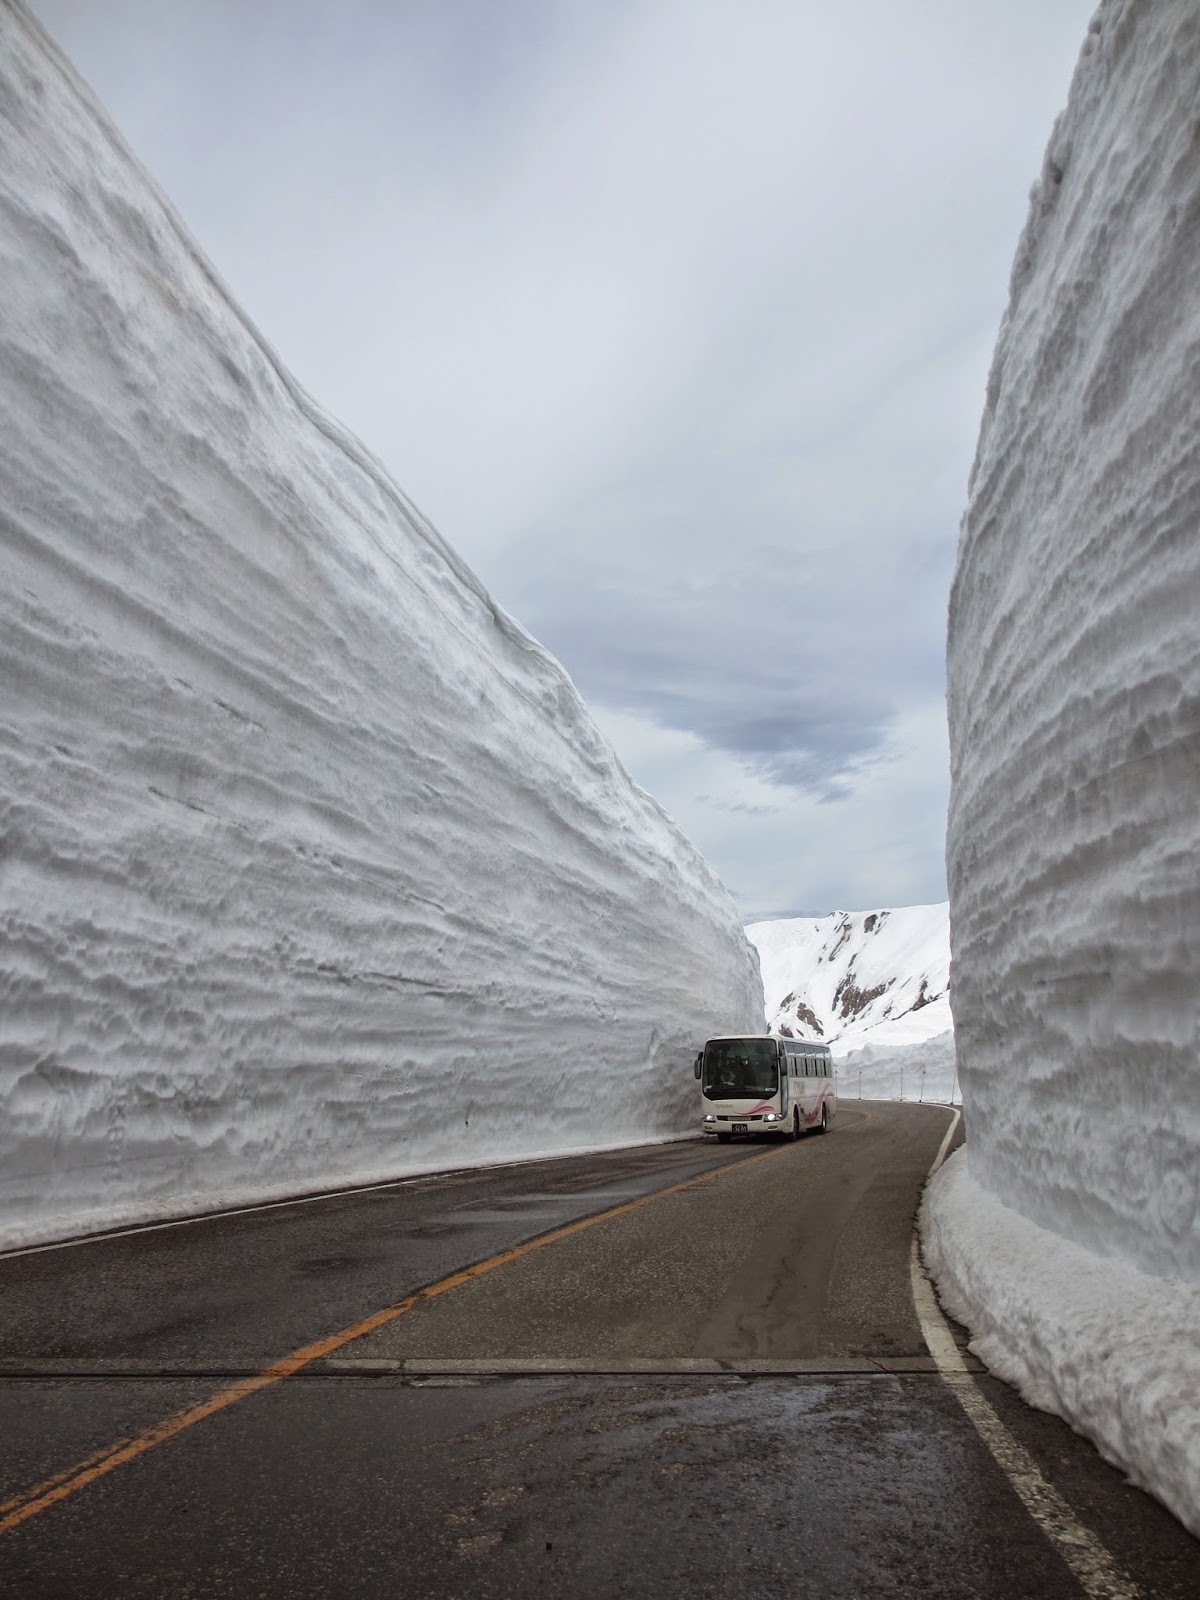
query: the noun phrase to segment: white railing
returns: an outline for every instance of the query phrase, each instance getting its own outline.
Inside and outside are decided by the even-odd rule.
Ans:
[[[917,1067],[900,1064],[890,1073],[884,1066],[865,1069],[869,1080],[866,1098],[895,1100],[944,1105],[962,1105],[962,1099],[956,1066],[948,1092],[945,1086],[945,1072],[936,1072],[937,1085],[927,1085],[928,1070],[924,1065]],[[848,1072],[835,1072],[839,1097],[848,1098],[851,1093],[860,1100],[864,1098],[863,1090],[864,1068]],[[852,1091],[847,1088],[847,1079],[852,1087]],[[911,1093],[914,1086],[917,1094]]]

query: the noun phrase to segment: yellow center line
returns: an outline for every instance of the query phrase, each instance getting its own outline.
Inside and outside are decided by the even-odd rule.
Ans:
[[[102,1477],[215,1414],[261,1390],[294,1375],[309,1364],[407,1314],[414,1306],[554,1243],[673,1195],[690,1189],[792,1148],[787,1145],[717,1167],[652,1193],[569,1223],[451,1274],[329,1336],[298,1349],[255,1374],[223,1388],[204,1401],[161,1420],[126,1440],[117,1441],[0,1505],[0,1534],[6,1533],[76,1493]]]

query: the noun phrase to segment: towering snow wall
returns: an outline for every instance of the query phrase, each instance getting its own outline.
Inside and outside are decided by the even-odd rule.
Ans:
[[[0,1235],[10,1244],[100,1225],[434,1166],[669,1134],[690,1121],[695,1043],[709,1033],[764,1027],[758,962],[718,879],[660,808],[630,781],[558,664],[500,610],[366,452],[303,394],[238,309],[78,79],[19,6],[0,0]]]
[[[1014,266],[1010,301],[994,360],[951,598],[948,660],[952,787],[948,837],[955,1019],[974,1176],[1002,1200],[1064,1236],[1153,1273],[1200,1281],[1200,310],[1200,14],[1193,0],[1107,0],[1093,20],[1065,111],[1054,129]]]
[[[954,1016],[969,1140],[928,1189],[922,1215],[926,1259],[950,1310],[973,1329],[972,1348],[1037,1404],[1057,1410],[1200,1535],[1200,1015],[1200,10],[1193,0],[1106,0],[1097,13],[1031,202],[992,372],[952,593],[948,658],[952,783],[948,839]]]

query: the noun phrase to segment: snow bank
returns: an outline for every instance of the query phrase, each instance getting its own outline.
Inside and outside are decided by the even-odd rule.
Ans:
[[[442,1165],[645,1139],[691,1122],[695,1043],[708,1034],[763,1027],[759,967],[720,881],[659,807],[630,781],[559,666],[499,608],[363,449],[301,391],[239,310],[72,71],[21,9],[0,0],[0,924],[0,1230],[6,1243]]]
[[[1105,0],[1092,23],[1065,111],[1054,129],[1014,267],[1010,299],[993,366],[951,599],[948,661],[952,783],[948,838],[955,1019],[973,1184],[946,1174],[928,1210],[926,1244],[941,1291],[976,1332],[982,1354],[1042,1403],[1069,1417],[1200,1532],[1196,1283],[1200,1282],[1200,807],[1200,539],[1200,11],[1191,0]]]
[[[921,1211],[924,1256],[947,1311],[972,1329],[971,1350],[1034,1405],[1057,1413],[1096,1442],[1104,1457],[1163,1500],[1195,1536],[1200,1532],[1200,1287],[1143,1273],[1128,1265],[1098,1260],[1093,1253],[1041,1227],[999,1201],[972,1178],[974,1131],[971,1146],[952,1155],[928,1187]]]
[[[837,913],[822,917],[777,919],[750,924],[745,931],[759,952],[770,1031],[787,1037],[823,1039],[846,1050],[856,1041],[895,1047],[919,1044],[953,1027],[948,996],[950,951],[947,904]]]

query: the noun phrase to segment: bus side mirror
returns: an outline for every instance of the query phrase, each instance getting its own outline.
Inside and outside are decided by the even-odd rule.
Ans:
[[[700,1079],[702,1072],[703,1054],[698,1052],[694,1062],[694,1075],[696,1079]]]

